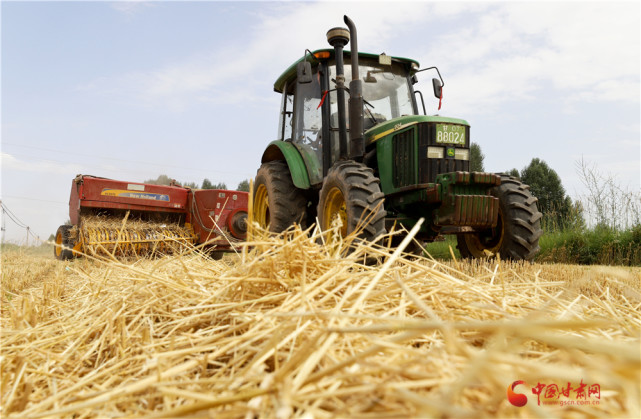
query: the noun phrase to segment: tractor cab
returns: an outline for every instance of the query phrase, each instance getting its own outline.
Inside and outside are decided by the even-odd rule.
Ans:
[[[282,95],[279,117],[277,140],[291,142],[305,158],[314,173],[308,173],[314,184],[321,183],[323,174],[323,150],[327,147],[327,169],[340,159],[339,93],[335,87],[337,75],[334,50],[324,49],[308,53],[292,65],[275,83],[274,90]],[[364,53],[359,53],[358,76],[363,82],[363,126],[366,142],[371,143],[371,136],[367,136],[367,131],[382,123],[403,117],[418,114],[416,99],[412,87],[412,82],[418,63],[411,59]],[[344,83],[348,85],[351,81],[351,54],[346,52],[344,62]],[[346,131],[350,131],[348,98],[349,92],[343,99],[345,111]],[[300,71],[302,63],[310,63],[306,71]],[[309,162],[314,156],[318,163]]]

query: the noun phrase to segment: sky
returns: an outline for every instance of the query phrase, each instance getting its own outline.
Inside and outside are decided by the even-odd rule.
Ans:
[[[525,168],[534,157],[542,159],[559,174],[567,193],[575,199],[586,194],[576,167],[581,160],[635,192],[641,188],[640,76],[641,50],[640,7],[638,2],[340,2],[181,2],[1,1],[1,200],[19,222],[44,240],[69,218],[68,203],[72,179],[79,173],[137,182],[165,174],[182,182],[224,182],[231,189],[256,174],[264,147],[277,136],[279,95],[273,91],[273,83],[285,69],[308,50],[327,48],[326,31],[343,23],[345,13],[356,23],[360,51],[414,58],[424,67],[438,66],[445,82],[442,110],[431,94],[431,74],[420,73],[417,88],[425,92],[427,113],[462,118],[471,123],[471,137],[483,150],[485,170],[496,172]],[[27,231],[5,216],[4,240],[24,244]]]

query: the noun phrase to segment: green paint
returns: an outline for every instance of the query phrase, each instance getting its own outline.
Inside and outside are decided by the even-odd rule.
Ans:
[[[382,191],[387,195],[399,192],[399,188],[394,185],[393,175],[394,171],[394,161],[393,140],[394,136],[407,131],[412,131],[414,136],[414,153],[416,173],[414,175],[417,184],[418,182],[418,168],[419,160],[417,132],[416,126],[420,123],[433,122],[439,123],[456,124],[464,129],[469,125],[467,121],[455,118],[437,116],[411,115],[392,119],[384,122],[372,128],[365,132],[366,144],[371,147],[375,143],[377,155],[379,174]],[[455,149],[451,149],[451,157],[454,157]]]
[[[379,140],[382,138],[392,136],[401,130],[408,127],[411,124],[416,124],[426,122],[432,122],[450,124],[456,124],[464,130],[465,126],[469,126],[468,122],[462,119],[438,116],[414,115],[409,115],[407,116],[403,116],[383,122],[371,128],[365,132],[365,141],[367,145]]]
[[[309,177],[304,160],[297,148],[292,143],[284,141],[277,140],[271,142],[263,154],[262,163],[269,161],[281,159],[283,156],[289,167],[293,182],[295,186],[301,189],[309,189],[311,185]]]
[[[296,143],[292,143],[297,149],[302,157],[304,161],[308,175],[310,185],[321,184],[323,180],[322,171],[322,164],[319,159],[319,155],[309,146],[304,144]]]

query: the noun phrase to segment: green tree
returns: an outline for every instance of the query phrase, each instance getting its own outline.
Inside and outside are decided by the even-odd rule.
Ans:
[[[237,189],[235,190],[240,191],[249,192],[250,190],[250,184],[248,179],[245,179],[239,183]]]
[[[519,169],[514,168],[506,172],[507,175],[514,177],[518,179],[521,179],[521,176],[518,170]]]
[[[470,171],[475,172],[485,172],[484,163],[484,155],[479,144],[472,142],[470,148]]]
[[[198,189],[198,184],[195,182],[188,182],[181,185],[184,187],[194,189]]]
[[[573,205],[571,198],[567,196],[559,176],[546,162],[535,157],[521,172],[521,181],[529,186],[533,195],[538,198],[538,207],[544,216],[543,222],[546,229],[550,230],[559,229],[563,229],[573,224],[573,208],[578,208]]]
[[[226,190],[227,188],[226,184],[223,182],[216,183],[212,183],[209,179],[205,178],[203,181],[202,185],[202,189],[219,189]]]
[[[170,185],[172,179],[167,176],[168,175],[162,174],[155,179],[149,179],[144,181],[143,183],[158,185]]]
[[[207,178],[205,178],[202,183],[201,189],[214,189],[213,186],[213,185],[209,179]]]

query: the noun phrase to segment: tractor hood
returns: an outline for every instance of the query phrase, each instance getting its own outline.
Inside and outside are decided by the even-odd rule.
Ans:
[[[427,122],[440,123],[444,123],[469,126],[468,122],[462,119],[438,116],[412,115],[408,116],[404,116],[385,121],[365,131],[365,139],[366,145],[370,145],[378,140],[396,132],[417,124]]]

